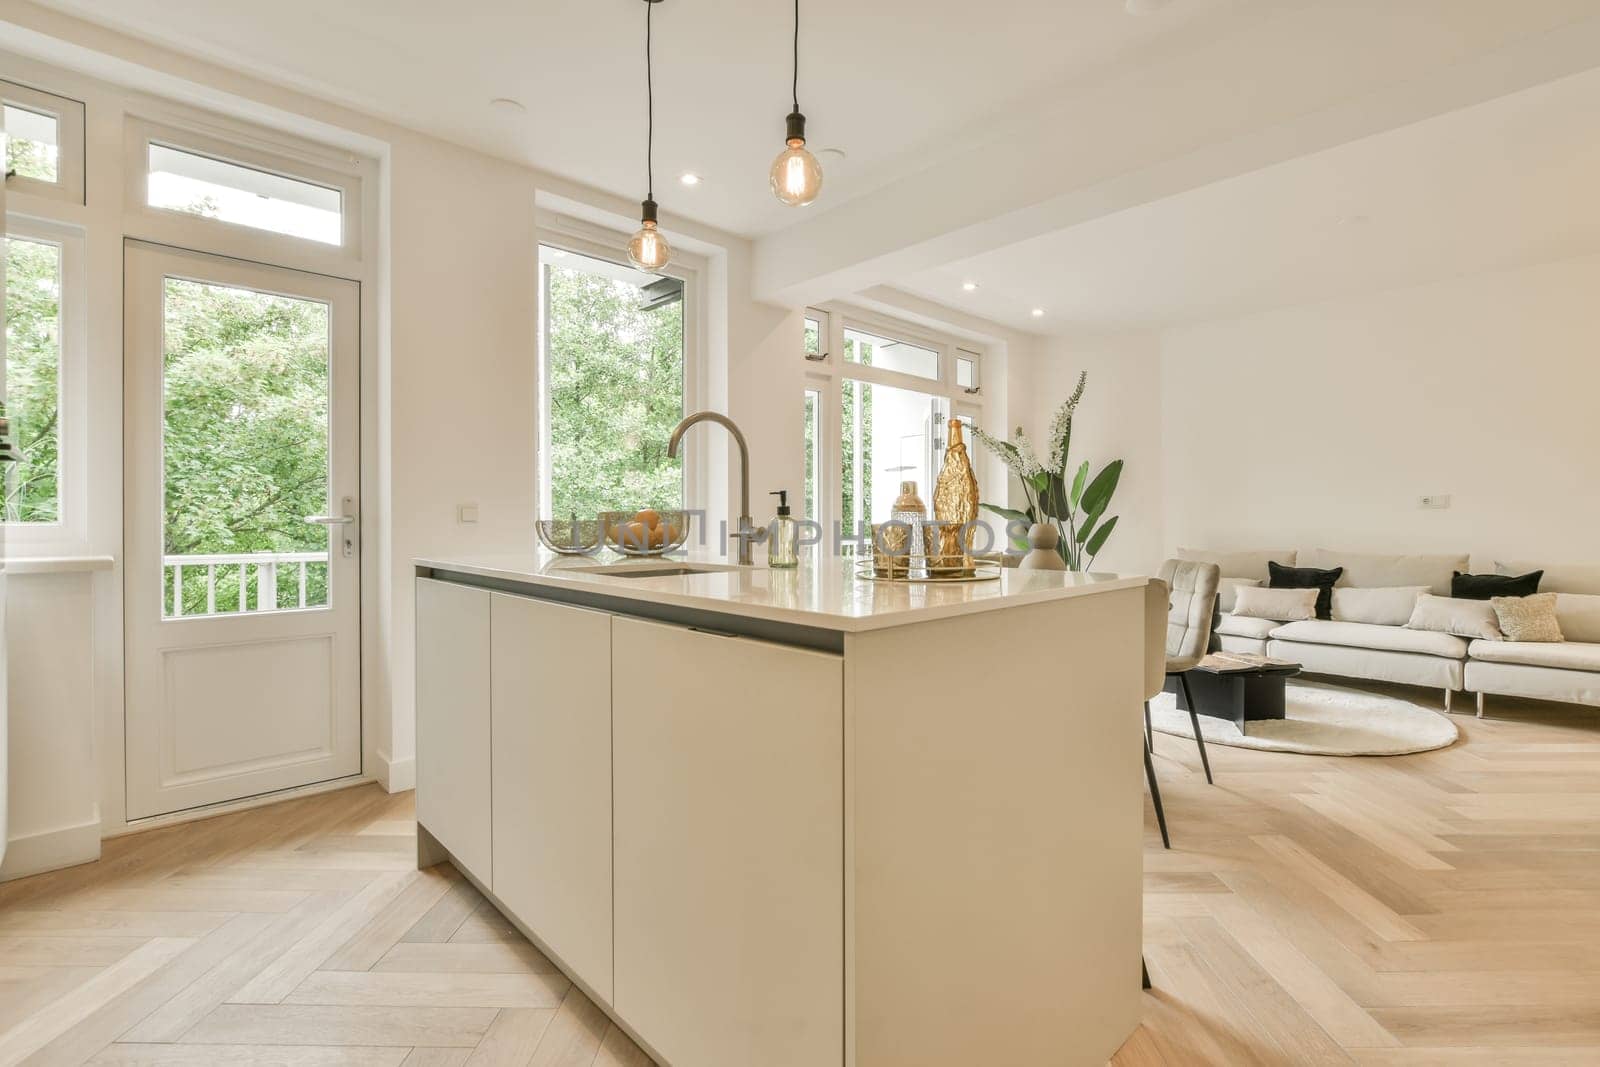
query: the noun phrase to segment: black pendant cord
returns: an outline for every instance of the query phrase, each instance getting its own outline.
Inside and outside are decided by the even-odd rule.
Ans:
[[[799,113],[798,94],[799,29],[800,7],[800,0],[795,0],[794,9],[793,64],[793,84],[792,88],[793,100],[793,113]]]
[[[647,30],[646,41],[647,63],[647,199],[653,200],[653,71],[652,48],[652,15],[655,4],[654,0],[647,0]]]

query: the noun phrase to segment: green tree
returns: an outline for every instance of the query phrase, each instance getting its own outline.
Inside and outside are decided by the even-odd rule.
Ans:
[[[59,245],[12,237],[7,242],[6,271],[6,401],[14,441],[24,460],[6,470],[5,519],[12,522],[51,523],[60,519],[58,479],[60,323],[61,303],[61,251]]]
[[[555,517],[591,517],[601,511],[682,507],[682,463],[666,456],[669,435],[684,413],[683,305],[681,299],[650,310],[641,307],[638,287],[595,273],[553,265],[548,268],[548,323],[547,373],[549,385],[552,510]]]

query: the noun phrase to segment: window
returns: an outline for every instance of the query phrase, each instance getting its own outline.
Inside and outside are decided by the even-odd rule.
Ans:
[[[60,452],[61,372],[63,327],[63,245],[13,235],[6,240],[6,346],[5,403],[13,440],[24,460],[5,466],[4,520],[9,523],[52,524],[61,521]]]
[[[955,379],[957,387],[968,393],[976,393],[980,390],[979,369],[979,358],[977,354],[962,350],[958,350],[955,359]]]
[[[804,352],[807,359],[813,362],[821,362],[827,357],[823,349],[823,325],[822,320],[808,315],[804,321]]]
[[[84,111],[81,103],[11,82],[0,81],[0,113],[5,135],[5,180],[8,191],[83,203],[83,145]]]
[[[343,196],[340,190],[152,142],[147,145],[147,205],[331,245],[340,245],[343,238]]]
[[[847,536],[860,534],[866,524],[887,521],[902,482],[915,482],[924,501],[931,501],[933,483],[940,469],[943,451],[943,428],[950,404],[947,399],[921,392],[846,378],[841,384],[841,518]]]
[[[821,479],[820,421],[822,398],[821,390],[814,388],[807,388],[804,393],[804,485],[801,517],[816,521],[820,513],[818,508]]]
[[[592,517],[600,511],[683,507],[683,463],[666,455],[670,434],[685,412],[685,282],[562,249],[542,245],[540,255],[544,295],[543,392],[546,440],[541,451],[542,510],[546,515]]]
[[[931,380],[939,380],[939,353],[933,349],[847,326],[844,332],[845,361]]]
[[[57,182],[59,173],[59,121],[52,115],[6,103],[3,110],[4,128],[7,136],[6,153],[6,174],[52,184]]]

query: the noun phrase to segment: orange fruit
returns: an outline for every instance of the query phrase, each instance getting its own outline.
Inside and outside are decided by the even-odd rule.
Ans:
[[[647,525],[637,520],[623,524],[620,529],[619,541],[623,546],[633,549],[643,549],[649,545],[650,531]]]
[[[645,524],[649,528],[653,530],[661,526],[662,522],[662,517],[659,512],[653,509],[643,509],[636,513],[633,521]]]

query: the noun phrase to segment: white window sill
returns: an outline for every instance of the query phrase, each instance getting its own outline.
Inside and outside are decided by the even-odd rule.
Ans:
[[[115,562],[112,556],[58,556],[54,557],[11,557],[3,560],[4,572],[9,575],[22,575],[100,571],[113,569]]]

